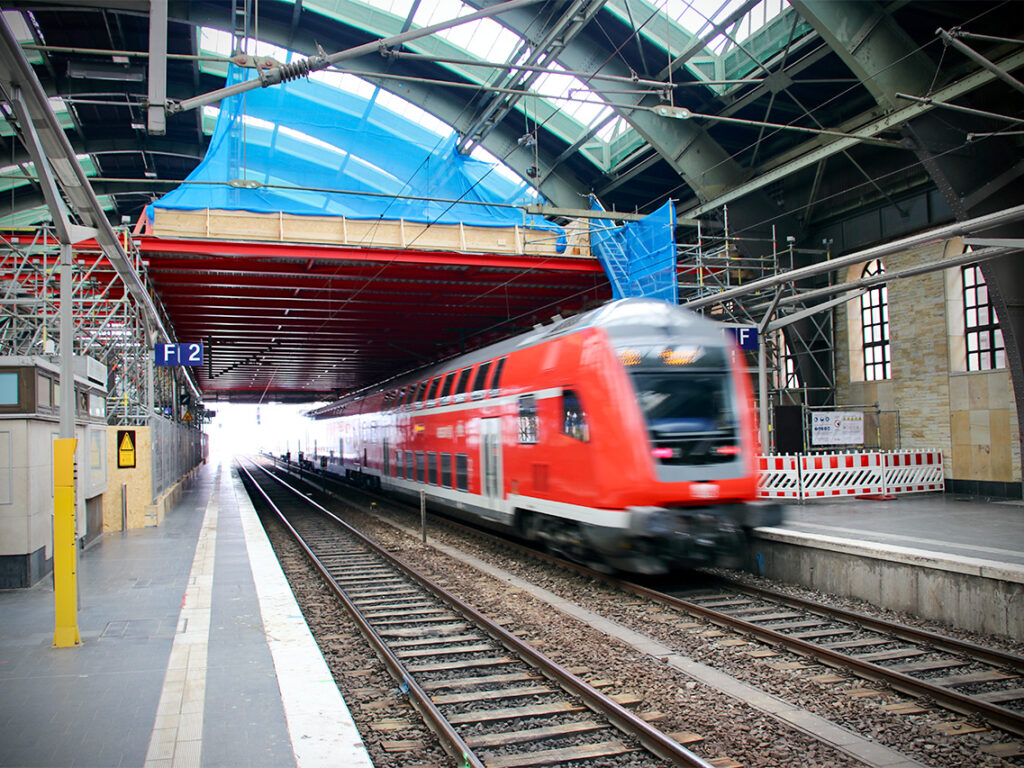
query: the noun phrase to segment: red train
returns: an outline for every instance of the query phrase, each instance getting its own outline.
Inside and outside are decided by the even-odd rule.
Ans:
[[[741,552],[750,527],[780,522],[779,507],[755,502],[758,453],[748,381],[738,351],[722,326],[673,305],[647,299],[623,299],[365,390],[318,410],[313,417],[325,420],[330,457],[323,466],[358,482],[417,497],[424,491],[429,504],[539,542],[576,560],[629,572],[661,573],[678,568],[719,563]]]

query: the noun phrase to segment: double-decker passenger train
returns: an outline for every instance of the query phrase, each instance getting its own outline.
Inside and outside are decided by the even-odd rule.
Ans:
[[[740,354],[724,327],[673,305],[651,299],[623,299],[356,393],[318,410],[313,417],[324,420],[329,457],[320,456],[323,469],[384,490],[417,497],[423,492],[429,504],[541,543],[574,559],[607,568],[647,574],[721,562],[741,551],[750,527],[780,522],[779,507],[756,502],[757,449],[749,385]]]

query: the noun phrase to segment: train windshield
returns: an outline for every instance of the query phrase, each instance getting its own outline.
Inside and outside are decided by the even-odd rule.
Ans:
[[[641,409],[646,421],[654,455],[663,464],[697,464],[724,463],[735,459],[738,446],[737,419],[730,375],[727,370],[695,370],[691,371],[632,371],[631,375]]]

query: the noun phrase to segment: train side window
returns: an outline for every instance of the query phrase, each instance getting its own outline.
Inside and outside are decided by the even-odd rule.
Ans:
[[[395,450],[395,460],[394,464],[395,470],[395,476],[398,478],[404,478],[403,451],[399,450]]]
[[[456,454],[455,458],[456,466],[456,489],[463,491],[468,491],[468,454]]]
[[[441,392],[441,397],[445,398],[450,396],[456,377],[455,371],[446,375]]]
[[[404,464],[405,476],[404,474],[405,479],[412,480],[414,479],[413,451],[405,451],[405,460]]]
[[[427,381],[422,381],[417,386],[411,402],[415,408],[422,408],[422,397],[428,383]]]
[[[431,381],[430,386],[427,392],[426,401],[428,403],[434,399],[437,393],[439,386],[441,382],[441,377],[436,377]]]
[[[403,404],[405,399],[406,391],[405,387],[400,389],[401,390],[396,391],[394,399],[394,410],[399,410]]]
[[[570,437],[583,442],[589,442],[589,429],[584,409],[578,395],[572,390],[564,390],[562,397],[562,432]]]
[[[437,485],[438,483],[438,476],[437,453],[432,451],[427,453],[428,484]]]
[[[462,401],[467,390],[470,376],[472,370],[472,366],[465,368],[459,375],[458,383],[455,388],[455,401],[458,402]]]
[[[448,488],[452,488],[452,454],[446,452],[441,454],[441,464],[440,483],[442,487]]]
[[[535,395],[524,395],[519,398],[518,405],[518,442],[522,444],[536,444],[538,440],[537,409]]]
[[[415,453],[416,465],[416,481],[422,483],[424,482],[424,452],[420,451]]]
[[[500,381],[504,366],[507,360],[507,356],[503,356],[496,363],[490,386],[492,395],[497,395],[500,389]]]
[[[486,377],[491,365],[491,361],[487,361],[480,364],[477,370],[472,387],[474,398],[479,398],[484,396],[483,390],[486,379]]]

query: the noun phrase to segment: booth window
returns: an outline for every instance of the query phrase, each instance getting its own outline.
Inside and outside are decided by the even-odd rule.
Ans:
[[[1005,346],[1003,336],[995,310],[990,301],[987,284],[978,265],[969,265],[962,267],[965,322],[966,362],[968,371],[981,371],[1006,368]]]
[[[19,374],[15,371],[0,373],[0,405],[17,405],[19,402]]]
[[[891,379],[891,356],[889,340],[889,318],[887,288],[885,284],[872,287],[861,296],[861,312],[864,361],[864,376],[866,381]],[[863,270],[862,277],[870,277],[885,274],[885,267],[879,259],[868,263]]]

